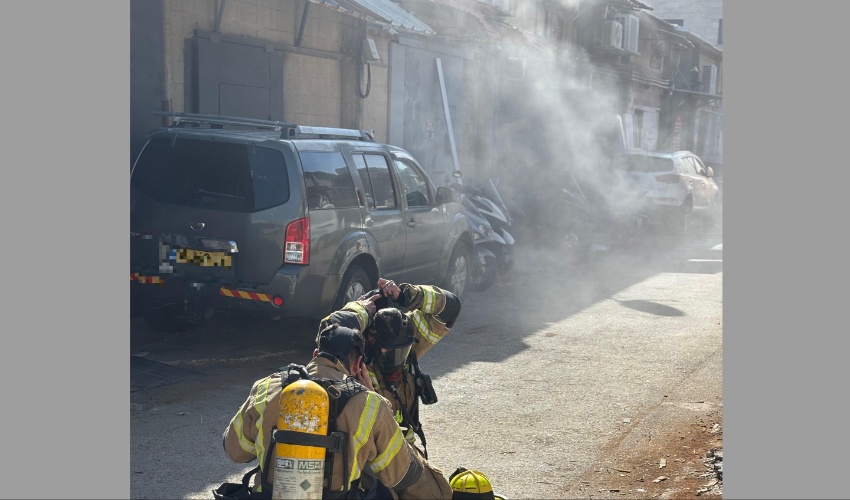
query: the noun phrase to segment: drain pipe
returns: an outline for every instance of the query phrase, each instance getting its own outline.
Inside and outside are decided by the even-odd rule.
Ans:
[[[221,21],[223,16],[223,11],[227,0],[219,0],[219,4],[215,20],[214,32],[218,33],[220,30]]]
[[[300,22],[299,30],[295,40],[295,46],[300,47],[308,15],[310,0],[305,0],[304,4],[305,4],[302,12],[302,16]]]
[[[436,63],[440,85],[441,92],[443,103],[444,112],[447,124],[448,132],[455,171],[460,170],[456,146],[454,136],[446,89],[441,58],[436,58]]]

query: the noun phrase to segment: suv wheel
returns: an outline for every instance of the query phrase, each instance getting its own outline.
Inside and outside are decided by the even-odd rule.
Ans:
[[[340,309],[348,302],[357,300],[360,296],[372,289],[368,275],[360,266],[355,264],[349,267],[343,276],[338,296],[333,308],[332,312]]]
[[[466,244],[462,242],[458,242],[454,249],[449,262],[447,273],[443,287],[460,298],[467,286],[470,280],[471,260],[471,254]]]
[[[485,263],[480,265],[476,270],[469,283],[469,289],[476,291],[483,291],[494,285],[498,276],[498,264],[496,259],[488,255],[489,256],[484,257]]]

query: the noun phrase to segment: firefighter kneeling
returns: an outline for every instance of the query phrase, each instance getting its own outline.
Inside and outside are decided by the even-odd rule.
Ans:
[[[363,336],[358,332],[335,324],[323,329],[318,338],[318,347],[311,362],[305,367],[293,365],[255,382],[247,398],[224,432],[223,442],[226,453],[236,463],[247,463],[257,458],[259,465],[244,476],[242,484],[226,483],[213,492],[216,498],[326,498],[359,498],[365,493],[360,487],[362,474],[373,477],[392,490],[398,498],[452,498],[452,489],[440,470],[430,464],[407,442],[394,418],[389,401],[360,383],[357,375],[369,373],[361,360],[365,349]],[[248,484],[253,475],[253,485]]]

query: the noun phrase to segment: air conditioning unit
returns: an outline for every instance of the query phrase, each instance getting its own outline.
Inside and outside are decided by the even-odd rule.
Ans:
[[[615,16],[615,20],[623,25],[623,43],[622,48],[627,51],[637,55],[639,52],[639,18],[632,14],[620,14]]]
[[[623,39],[623,25],[615,21],[605,21],[602,26],[600,41],[600,46],[610,48],[622,49]]]
[[[709,65],[703,65],[701,87],[701,93],[716,94],[717,66],[713,64]]]

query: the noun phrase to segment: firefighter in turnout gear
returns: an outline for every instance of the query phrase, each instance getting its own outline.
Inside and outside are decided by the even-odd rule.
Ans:
[[[327,454],[326,465],[332,472],[325,472],[322,493],[324,499],[362,498],[361,478],[373,483],[375,479],[388,487],[395,498],[451,498],[452,492],[447,479],[440,470],[430,464],[407,442],[394,418],[389,401],[372,390],[364,360],[365,342],[359,331],[334,324],[322,329],[317,338],[317,348],[310,363],[299,369],[312,380],[343,388],[347,399],[339,398],[337,407],[330,410],[330,431],[344,435],[340,449]],[[275,447],[272,438],[279,415],[279,404],[283,389],[291,380],[293,364],[285,369],[255,382],[247,398],[224,432],[223,441],[225,452],[235,463],[246,463],[256,459],[259,465],[249,496],[218,494],[216,498],[272,498],[275,470],[274,459]],[[226,483],[213,493],[221,493],[225,485],[238,486],[233,483]],[[242,484],[249,482],[247,474]]]
[[[341,310],[332,313],[321,321],[320,329],[332,324],[338,324],[364,333],[367,342],[365,359],[374,389],[391,402],[395,419],[404,430],[406,439],[415,446],[418,435],[423,456],[427,458],[427,445],[419,418],[419,403],[432,404],[438,401],[429,376],[421,372],[418,360],[442,338],[446,335],[453,326],[461,310],[461,301],[455,294],[437,287],[427,285],[397,284],[391,280],[380,278],[378,282],[378,288],[345,305]],[[400,307],[390,307],[390,299]]]

